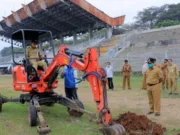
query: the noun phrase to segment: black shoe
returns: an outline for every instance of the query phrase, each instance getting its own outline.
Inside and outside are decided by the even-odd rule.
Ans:
[[[130,90],[131,90],[131,88],[127,89]]]
[[[149,115],[155,113],[153,112],[148,112],[147,114]]]
[[[160,115],[159,113],[154,115],[157,117],[161,116]]]
[[[172,93],[169,93],[170,96]]]
[[[178,93],[174,93],[174,95],[178,95]]]

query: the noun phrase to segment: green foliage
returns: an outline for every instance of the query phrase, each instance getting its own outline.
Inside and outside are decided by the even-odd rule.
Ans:
[[[164,20],[166,21],[158,22],[157,25],[153,26],[153,28],[167,27],[169,26],[180,25],[180,21],[174,20]]]
[[[161,16],[159,16],[158,22],[161,22],[167,20],[173,20],[180,21],[180,11],[179,13],[180,9],[180,2],[179,4],[175,4],[169,5],[167,10],[164,12],[162,12]]]
[[[54,46],[59,46],[60,44],[60,40],[56,40],[58,39],[54,40],[53,44],[54,42]]]
[[[65,39],[64,44],[70,45],[71,44],[73,44],[73,40],[66,40]]]
[[[142,11],[139,12],[135,18],[136,20],[136,25],[141,28],[153,28],[166,27],[175,25],[179,25],[180,23],[180,3],[178,4],[164,5],[160,7],[151,7],[147,8]]]
[[[157,22],[159,17],[162,13],[163,12],[166,10],[167,6],[168,5],[165,5],[161,7],[151,7],[147,8],[140,12],[138,14],[135,18],[136,20],[136,25],[141,27],[145,27],[145,28],[147,27],[152,28],[153,25]]]

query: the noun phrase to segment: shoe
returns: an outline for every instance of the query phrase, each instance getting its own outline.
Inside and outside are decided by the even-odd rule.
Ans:
[[[178,95],[178,93],[174,93],[174,95]]]
[[[131,88],[127,89],[130,90],[131,90]]]
[[[161,115],[158,113],[154,115],[157,117],[159,117]]]
[[[169,93],[170,96],[172,93]]]
[[[155,113],[153,112],[148,112],[147,114],[149,115]]]

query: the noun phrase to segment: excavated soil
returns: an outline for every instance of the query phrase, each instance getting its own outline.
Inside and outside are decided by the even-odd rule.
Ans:
[[[118,119],[114,120],[115,123],[118,123],[124,126],[124,127],[129,134],[130,135],[163,135],[163,134],[166,130],[167,129],[158,124],[154,122],[153,122],[146,117],[147,116],[142,115],[138,115],[134,113],[129,112],[127,113],[126,113],[119,115]]]

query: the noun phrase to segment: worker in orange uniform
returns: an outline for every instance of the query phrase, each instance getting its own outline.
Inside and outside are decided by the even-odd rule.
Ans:
[[[176,65],[172,63],[172,59],[169,59],[168,62],[167,71],[168,81],[170,93],[168,94],[172,94],[172,93],[174,89],[174,94],[177,95],[178,94],[177,91],[177,82],[179,75],[179,70],[177,66],[178,65]]]
[[[128,64],[128,60],[123,61],[125,62],[125,63],[122,68],[123,82],[123,90],[124,90],[126,85],[126,81],[127,81],[128,89],[131,90],[130,83],[131,67],[132,66]]]
[[[155,59],[153,58],[149,58],[148,61],[148,71],[147,69],[146,75],[147,91],[148,95],[149,103],[150,110],[149,110],[148,114],[152,114],[155,113],[155,116],[160,116],[160,105],[161,89],[161,84],[163,77],[161,70],[161,69],[154,65],[155,63]]]
[[[162,74],[163,72],[163,76],[162,87],[164,91],[166,89],[164,88],[168,89],[168,84],[167,73],[168,59],[164,59],[164,63],[161,64]],[[165,86],[166,86],[167,87],[165,87]]]
[[[145,63],[142,68],[142,76],[143,74],[142,83],[142,90],[146,90],[147,89],[146,80],[146,72],[148,68],[148,65],[146,60]]]

